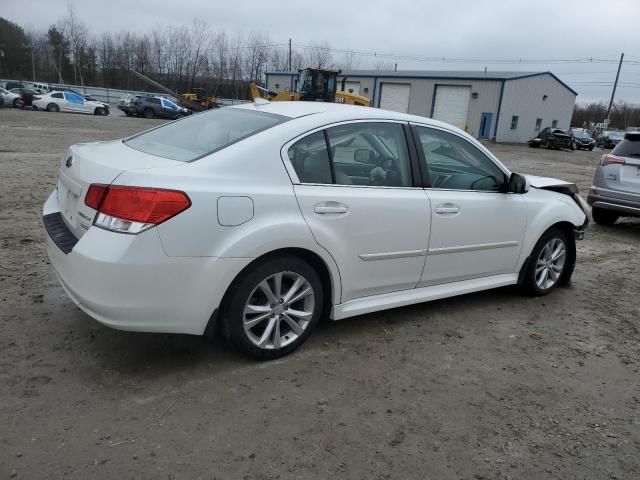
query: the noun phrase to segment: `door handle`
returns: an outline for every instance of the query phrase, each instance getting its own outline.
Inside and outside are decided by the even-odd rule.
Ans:
[[[457,205],[450,203],[447,203],[439,205],[435,208],[435,213],[444,215],[449,214],[455,214],[459,213],[460,209],[461,208]]]
[[[326,203],[321,203],[314,205],[314,213],[321,214],[346,214],[349,210],[348,206],[337,202],[324,202]]]

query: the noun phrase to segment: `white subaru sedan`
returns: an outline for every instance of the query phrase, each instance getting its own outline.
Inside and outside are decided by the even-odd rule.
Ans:
[[[55,91],[40,95],[34,97],[33,104],[34,109],[45,110],[49,112],[61,112],[81,113],[99,115],[109,115],[109,105],[102,102],[88,100],[76,93],[68,91]]]
[[[123,140],[73,145],[62,159],[57,187],[44,206],[48,254],[66,294],[84,311],[102,324],[121,330],[207,334],[218,328],[228,341],[247,355],[265,360],[287,354],[304,342],[322,317],[338,320],[361,314],[514,284],[528,294],[541,295],[569,282],[576,260],[575,240],[582,238],[588,220],[574,184],[512,173],[479,142],[455,127],[425,118],[370,108],[311,102],[262,102],[210,111],[173,122]]]

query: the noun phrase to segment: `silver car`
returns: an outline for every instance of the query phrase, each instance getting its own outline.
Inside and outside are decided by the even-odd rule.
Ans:
[[[612,225],[620,216],[627,216],[640,217],[640,132],[627,132],[624,137],[609,154],[603,155],[596,170],[593,183],[588,196],[588,202],[592,207],[592,217],[597,224]]]

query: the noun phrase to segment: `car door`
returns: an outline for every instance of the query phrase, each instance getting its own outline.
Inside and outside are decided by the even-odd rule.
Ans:
[[[425,268],[419,286],[431,285],[502,274],[514,273],[521,249],[526,225],[526,204],[520,195],[506,193],[508,171],[478,146],[457,133],[430,126],[414,126],[415,137],[418,141],[431,209],[431,232]]]
[[[57,104],[60,110],[60,111],[67,112],[73,111],[69,108],[69,104],[66,99],[63,92],[55,92],[50,95],[49,103],[53,103]],[[46,109],[46,104],[45,107]]]
[[[424,265],[430,225],[429,201],[423,189],[415,183],[406,136],[408,128],[397,122],[367,122],[362,121],[342,124],[308,134],[286,145],[282,155],[289,163],[295,192],[301,211],[317,242],[333,256],[339,268],[342,285],[342,302],[361,297],[414,288],[418,282]]]

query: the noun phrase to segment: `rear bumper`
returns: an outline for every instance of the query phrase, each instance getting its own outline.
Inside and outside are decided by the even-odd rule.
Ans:
[[[50,235],[46,235],[46,250],[60,282],[67,294],[76,305],[94,319],[107,326],[122,330],[170,333],[203,334],[209,319],[220,303],[227,287],[235,277],[252,259],[238,258],[192,257],[168,257],[162,247],[157,229],[151,229],[139,235],[127,235],[114,233],[92,226],[66,254]],[[55,213],[57,206],[56,194],[51,194],[44,208],[44,215]]]
[[[622,200],[612,197],[597,195],[590,193],[588,196],[587,201],[589,205],[596,208],[600,208],[608,210],[612,210],[623,214],[635,216],[640,216],[640,202],[636,202],[627,200]]]

